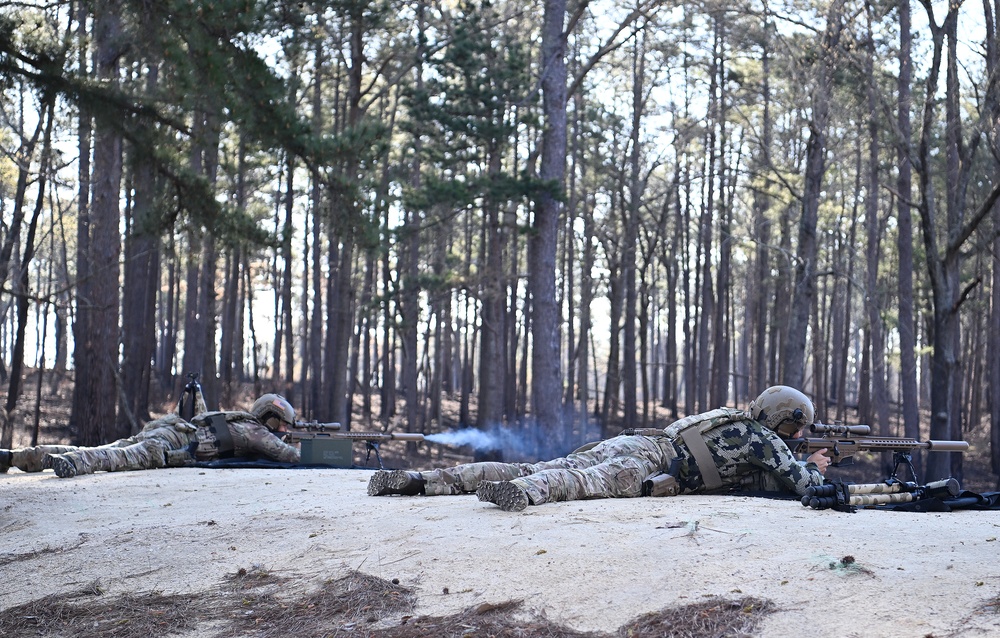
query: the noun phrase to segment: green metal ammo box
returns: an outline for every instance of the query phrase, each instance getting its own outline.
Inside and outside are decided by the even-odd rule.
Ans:
[[[315,437],[301,440],[301,463],[309,465],[323,465],[340,468],[350,468],[353,464],[353,441],[349,439],[337,439],[325,437]]]

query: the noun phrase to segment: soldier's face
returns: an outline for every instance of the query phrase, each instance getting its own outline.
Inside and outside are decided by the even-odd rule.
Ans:
[[[286,432],[286,424],[281,420],[276,417],[271,417],[267,419],[265,424],[267,428],[273,432]]]

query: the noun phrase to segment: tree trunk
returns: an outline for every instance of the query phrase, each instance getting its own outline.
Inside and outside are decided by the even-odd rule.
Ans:
[[[622,278],[618,265],[612,262],[609,266],[608,285],[608,295],[610,306],[609,350],[605,380],[605,389],[601,412],[601,424],[604,429],[604,434],[608,436],[613,419],[617,419],[620,402],[621,378],[621,322],[623,313],[624,297]]]
[[[294,224],[293,215],[295,194],[294,183],[295,162],[293,157],[289,156],[287,161],[288,175],[285,199],[285,217],[283,223],[281,253],[284,261],[281,276],[281,289],[280,289],[284,345],[284,372],[279,367],[279,362],[275,360],[275,372],[283,377],[279,386],[283,388],[283,393],[289,400],[293,400],[295,356],[294,349],[294,333],[292,299],[292,273],[295,262],[292,250],[292,241],[294,233]]]
[[[990,411],[990,452],[992,472],[996,478],[996,486],[1000,489],[1000,356],[996,355],[1000,352],[1000,259],[992,259],[991,310],[988,321],[988,351],[992,355],[987,357],[988,392]],[[987,11],[986,19],[987,39],[987,65],[995,70],[1000,63],[1000,53],[997,49],[996,42],[997,29],[995,20],[1000,20],[1000,15],[996,15],[991,4],[988,2],[983,4]],[[1000,206],[994,204],[991,213],[993,228],[1000,229]],[[1000,255],[1000,233],[996,233],[993,240],[992,255]]]
[[[716,294],[712,323],[712,352],[711,373],[705,381],[709,389],[709,401],[706,407],[716,407],[728,404],[730,373],[730,334],[728,327],[730,304],[731,252],[732,248],[731,225],[732,215],[727,202],[728,170],[726,158],[727,137],[726,124],[726,96],[725,83],[727,72],[725,61],[726,26],[724,14],[720,12],[714,18],[715,37],[714,52],[717,80],[716,87],[715,122],[711,125],[718,128],[718,165],[716,170],[718,183],[718,210],[712,215],[718,217],[719,233],[718,261],[715,286]]]
[[[89,339],[91,311],[90,302],[90,240],[92,125],[92,116],[85,105],[80,106],[78,129],[79,164],[78,179],[76,250],[76,315],[72,326],[74,347],[73,352],[74,382],[70,424],[78,431],[86,421],[91,384],[90,377],[93,357],[91,344]],[[87,55],[89,35],[87,31],[87,9],[82,2],[77,9],[78,18],[77,45],[79,53],[79,67],[83,73],[88,67]]]
[[[768,214],[772,205],[770,169],[770,154],[773,141],[773,126],[770,109],[770,28],[769,9],[765,3],[765,17],[764,40],[761,53],[762,81],[762,93],[761,97],[763,113],[761,148],[757,163],[765,173],[762,188],[753,192],[753,229],[755,242],[753,274],[748,281],[747,330],[752,340],[749,388],[750,395],[755,397],[771,384],[767,374],[767,338],[770,267],[769,246],[771,234],[771,223]]]
[[[161,297],[158,305],[161,310],[159,320],[160,327],[159,344],[157,356],[157,369],[161,388],[173,392],[174,384],[173,366],[177,347],[177,317],[179,305],[179,276],[176,243],[175,237],[172,233],[168,239],[168,243],[165,250],[166,260],[166,290],[161,292]]]
[[[351,406],[348,399],[350,389],[347,382],[350,341],[353,329],[354,303],[354,292],[351,283],[353,268],[353,257],[354,247],[353,242],[345,240],[340,253],[340,260],[336,270],[337,276],[336,292],[331,298],[331,304],[334,309],[329,313],[333,319],[330,329],[334,335],[334,348],[331,353],[332,357],[331,411],[334,420],[342,423],[347,430],[350,426]]]
[[[505,367],[497,364],[504,360],[503,336],[506,299],[505,290],[502,284],[503,272],[503,244],[499,205],[488,196],[484,210],[482,251],[481,261],[486,264],[481,283],[481,333],[478,404],[476,428],[487,430],[500,424],[503,418],[504,375]],[[488,173],[494,180],[500,176],[501,159],[498,148],[488,150]]]
[[[899,134],[897,157],[898,174],[897,179],[898,202],[897,209],[898,273],[898,327],[900,343],[900,362],[901,396],[904,436],[911,438],[920,438],[919,408],[920,398],[917,386],[916,347],[913,288],[913,235],[910,203],[912,190],[912,167],[910,149],[910,140],[912,132],[910,109],[912,101],[910,84],[912,80],[911,35],[911,13],[909,0],[902,0],[898,3],[900,39],[897,123]],[[921,468],[922,460],[921,455],[914,454],[913,462],[918,473],[922,476]]]
[[[804,390],[805,352],[809,315],[815,293],[816,262],[818,254],[817,237],[818,212],[822,191],[827,152],[826,139],[834,73],[838,57],[836,53],[842,28],[841,19],[843,0],[834,0],[830,6],[823,41],[823,53],[819,58],[816,82],[812,95],[812,118],[809,124],[810,134],[808,145],[801,217],[799,223],[798,241],[794,291],[791,299],[788,331],[782,346],[783,384]]]
[[[636,274],[639,219],[642,192],[640,170],[640,133],[643,110],[644,43],[645,29],[636,36],[632,59],[632,113],[629,166],[628,201],[623,207],[625,230],[622,245],[622,277],[624,289],[624,314],[622,379],[623,383],[623,428],[637,427],[637,397],[636,358],[637,344],[636,333],[637,311],[637,279]]]
[[[28,296],[30,291],[29,267],[36,250],[35,244],[37,228],[44,204],[47,176],[50,172],[51,146],[51,135],[54,117],[54,93],[43,104],[38,126],[45,129],[39,163],[38,192],[33,213],[28,227],[15,285],[17,325],[10,367],[8,392],[4,404],[4,413],[0,423],[3,427],[0,432],[0,446],[8,449],[12,447],[13,431],[16,420],[14,415],[22,390],[24,363],[25,339],[30,301]],[[22,163],[19,170],[22,176],[30,171],[32,153],[22,155]],[[18,210],[24,207],[24,191],[14,204]]]
[[[242,361],[242,341],[236,338],[241,324],[241,305],[240,289],[243,248],[241,244],[236,244],[226,251],[224,271],[225,275],[220,332],[220,361],[219,368],[222,386],[222,399],[225,405],[231,405],[233,387],[234,381],[238,379]],[[237,149],[237,169],[235,193],[235,205],[239,211],[245,211],[247,201],[246,182],[245,141],[241,135]]]
[[[749,282],[748,326],[752,332],[752,341],[749,389],[750,396],[755,397],[771,384],[767,374],[768,297],[770,289],[770,268],[769,247],[771,223],[767,216],[772,203],[767,188],[770,182],[765,179],[765,190],[754,193],[754,227],[756,246],[754,253],[754,273]],[[769,128],[765,124],[765,131]]]
[[[157,191],[154,168],[146,157],[136,157],[133,166],[134,197],[131,223],[127,225],[129,232],[125,239],[125,264],[122,312],[122,394],[125,404],[118,416],[118,430],[135,433],[140,421],[149,421],[149,392],[152,375],[152,362],[156,344],[156,295],[160,282],[160,248],[159,227],[154,209]],[[157,86],[158,66],[150,65],[146,92],[153,94]]]
[[[319,171],[315,169],[312,174],[311,204],[312,216],[312,307],[307,339],[309,346],[307,357],[304,363],[309,369],[307,388],[303,388],[306,413],[315,419],[321,405],[321,393],[323,385],[323,274],[322,264],[323,246],[323,224],[328,218],[328,212],[325,207],[326,202],[321,185]],[[316,38],[313,87],[311,110],[312,129],[324,132],[325,124],[323,105],[323,92],[326,64],[325,45],[321,38]],[[318,19],[321,30],[326,26],[321,14]],[[385,397],[383,397],[383,414],[387,409]],[[388,337],[385,344],[388,353]]]
[[[663,391],[662,407],[668,409],[671,420],[676,420],[678,416],[678,379],[680,367],[677,339],[678,275],[679,267],[674,256],[680,252],[678,246],[679,241],[677,224],[680,218],[679,194],[675,191],[674,200],[677,211],[676,216],[669,216],[675,219],[674,232],[665,233],[665,250],[662,259],[667,281],[666,301],[667,307],[667,316],[664,355]],[[668,197],[664,204],[664,219],[668,218],[672,203]],[[679,182],[679,174],[680,170],[679,165],[675,170],[674,188]]]
[[[83,396],[85,404],[78,426],[80,444],[90,446],[115,440],[130,433],[116,427],[117,384],[119,340],[120,300],[120,258],[122,243],[119,227],[121,218],[119,205],[122,170],[122,139],[114,124],[98,121],[95,134],[89,256],[91,266],[89,296],[83,303],[89,303],[88,332],[84,337],[88,373]],[[98,80],[116,84],[119,66],[118,61],[122,45],[120,2],[111,0],[101,5],[95,21],[96,71]]]
[[[989,344],[989,352],[993,354],[988,359],[989,371],[990,423],[990,439],[991,443],[990,450],[992,472],[997,478],[997,487],[1000,488],[1000,356],[996,356],[1000,351],[1000,261],[994,259],[992,263],[992,307],[990,315]],[[992,213],[994,228],[1000,228],[1000,206],[994,205]],[[1000,234],[993,241],[993,255],[1000,255]]]
[[[867,9],[869,34],[868,41],[867,72],[869,84],[868,89],[868,181],[865,199],[866,207],[867,271],[866,302],[868,328],[870,332],[871,358],[871,372],[873,412],[877,422],[873,431],[885,435],[889,433],[889,411],[886,381],[885,349],[881,317],[882,300],[878,292],[878,270],[880,254],[881,229],[878,212],[879,202],[878,189],[879,145],[878,140],[879,124],[877,120],[878,98],[874,67],[875,57],[872,17],[873,7],[868,2]]]
[[[564,186],[566,159],[566,79],[564,27],[567,0],[545,0],[542,30],[541,80],[545,128],[543,134],[539,178],[550,186],[537,197],[530,250],[529,284],[532,308],[531,401],[533,418],[537,424],[551,432],[560,433],[562,428],[562,404],[553,398],[562,397],[562,383],[560,353],[560,334],[561,314],[556,303],[555,269],[562,190]]]
[[[584,233],[580,288],[579,343],[577,355],[578,375],[578,387],[576,399],[579,403],[579,415],[581,431],[588,432],[589,413],[588,402],[590,394],[589,342],[592,331],[592,313],[591,306],[594,294],[593,269],[595,261],[593,240],[594,230],[593,208],[588,201],[584,215]]]

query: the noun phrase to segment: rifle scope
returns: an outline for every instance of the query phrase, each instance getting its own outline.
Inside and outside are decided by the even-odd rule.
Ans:
[[[813,433],[824,434],[830,434],[838,436],[855,435],[869,435],[871,431],[870,425],[831,425],[818,423],[814,423],[809,427]]]

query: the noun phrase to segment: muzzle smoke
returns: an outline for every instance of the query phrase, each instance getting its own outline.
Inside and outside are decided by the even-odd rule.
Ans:
[[[491,433],[472,428],[459,430],[426,435],[426,440],[442,444],[454,446],[470,446],[476,451],[491,451],[500,449],[502,444],[499,437]]]
[[[485,430],[474,428],[465,428],[427,435],[425,439],[435,443],[458,447],[470,447],[476,452],[484,453],[501,452],[504,461],[511,462],[547,460],[564,456],[586,442],[600,439],[600,431],[578,433],[558,432],[529,423],[524,423],[511,426],[495,426]]]

